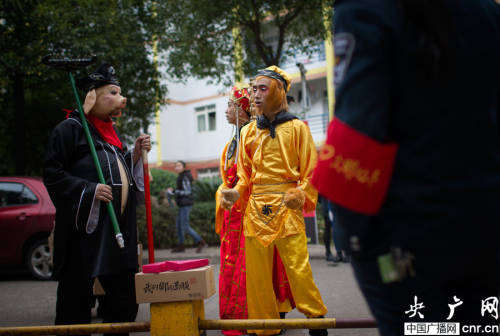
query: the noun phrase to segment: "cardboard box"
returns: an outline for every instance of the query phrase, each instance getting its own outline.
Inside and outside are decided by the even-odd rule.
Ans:
[[[204,267],[183,271],[170,271],[159,273],[137,273],[135,277],[136,297],[137,303],[165,302],[198,300],[208,298],[215,294],[215,286],[213,266],[209,265]]]

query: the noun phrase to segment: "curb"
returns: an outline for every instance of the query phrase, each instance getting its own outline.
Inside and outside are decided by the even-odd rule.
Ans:
[[[185,252],[179,253],[172,253],[170,249],[161,249],[155,250],[155,262],[158,262],[168,260],[179,260],[200,259],[204,258],[209,259],[211,264],[220,264],[219,246],[211,246],[206,248],[200,253],[195,252],[195,247],[191,248],[187,248]],[[308,245],[309,255],[310,260],[325,259],[325,250],[323,245],[315,244],[313,245]],[[143,252],[143,264],[148,264],[148,252],[146,248]]]

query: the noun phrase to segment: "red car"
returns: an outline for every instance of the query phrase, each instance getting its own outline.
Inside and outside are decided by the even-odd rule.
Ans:
[[[52,266],[51,255],[48,243],[48,238],[54,226],[55,214],[55,209],[41,178],[31,177],[0,177],[0,265],[25,265],[34,277],[43,280],[51,279],[52,273]]]

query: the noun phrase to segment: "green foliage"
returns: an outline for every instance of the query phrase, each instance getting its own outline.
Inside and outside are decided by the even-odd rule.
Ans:
[[[150,185],[150,189],[151,195],[159,198],[160,200],[165,197],[164,193],[166,188],[170,187],[175,189],[176,185],[176,181],[177,175],[174,173],[166,170],[160,169],[154,169],[154,168],[150,170],[153,177]]]
[[[209,245],[219,245],[220,241],[219,237],[215,232],[215,202],[213,197],[211,201],[199,202],[195,202],[191,211],[190,220],[191,225]]]
[[[178,211],[178,207],[169,207],[164,205],[152,208],[152,216],[154,240],[155,249],[170,248],[178,244],[178,239],[176,227],[176,218]],[[202,238],[210,245],[220,245],[219,237],[215,232],[215,201],[210,202],[197,202],[193,205],[190,216],[190,226],[199,233]],[[138,208],[137,222],[139,229],[139,239],[146,248],[148,243],[147,236],[147,231],[144,206]],[[185,239],[186,245],[195,244],[190,236],[186,234]]]
[[[98,58],[97,63],[75,73],[76,78],[95,70],[101,62],[108,61],[115,67],[121,84],[123,95],[128,98],[127,107],[117,124],[121,134],[130,145],[141,130],[147,128],[153,115],[156,101],[162,101],[166,88],[159,85],[159,75],[153,63],[151,43],[153,24],[152,1],[132,0],[43,0],[11,1],[0,1],[0,95],[2,124],[10,127],[0,127],[0,154],[3,159],[0,165],[0,174],[41,174],[43,157],[50,132],[56,124],[64,119],[63,108],[76,108],[67,73],[49,68],[40,62],[47,53],[75,57],[95,54]],[[80,100],[85,96],[80,92]]]
[[[326,34],[323,22],[322,4],[333,6],[333,0],[256,0],[248,1],[230,0],[226,1],[196,0],[179,1],[175,0],[159,1],[157,9],[159,19],[157,28],[159,33],[166,32],[166,36],[160,40],[160,48],[165,51],[167,72],[176,78],[182,79],[188,76],[195,76],[199,78],[209,78],[228,83],[233,80],[233,60],[234,48],[232,32],[234,28],[239,27],[245,42],[244,59],[244,72],[251,75],[257,69],[274,64],[279,65],[287,58],[299,52],[310,54],[317,50],[316,46],[324,40]],[[331,17],[331,11],[327,11],[326,17]]]
[[[44,155],[51,129],[66,116],[62,108],[76,108],[67,74],[41,64],[42,58],[48,54],[76,57],[94,54],[98,57],[98,63],[75,73],[77,78],[94,70],[103,61],[109,61],[116,69],[123,93],[128,98],[127,107],[122,117],[117,120],[117,126],[128,144],[142,131],[148,128],[153,116],[156,104],[164,100],[166,88],[161,85],[161,74],[156,70],[152,53],[152,41],[157,39],[161,58],[162,74],[168,73],[169,78],[184,80],[188,77],[207,78],[228,83],[233,80],[233,58],[234,50],[232,29],[239,26],[245,41],[244,72],[251,75],[256,69],[273,64],[279,64],[297,52],[312,53],[324,38],[322,3],[332,4],[334,0],[254,0],[250,1],[174,0],[157,1],[145,0],[5,0],[0,2],[0,100],[2,124],[0,128],[0,174],[41,174]],[[79,99],[85,99],[82,92]]]
[[[169,171],[158,169],[150,169],[154,179],[151,183],[151,195],[158,198],[158,206],[152,206],[152,216],[155,248],[169,248],[177,245],[178,241],[176,226],[176,218],[178,211],[177,206],[168,206],[165,197],[164,192],[167,187],[171,187],[175,189],[177,175]],[[195,201],[190,214],[190,225],[209,245],[219,245],[219,238],[215,231],[215,193],[221,182],[220,177],[211,179],[195,180],[193,183],[193,195]],[[139,229],[139,235],[142,243],[147,247],[147,233],[145,213],[144,207],[139,207],[137,214],[137,221]],[[186,234],[185,238],[187,246],[194,243],[190,236]]]
[[[204,202],[213,201],[215,197],[215,194],[218,188],[222,183],[221,177],[216,177],[214,178],[208,178],[194,181],[193,186],[193,192],[194,200],[198,202]]]

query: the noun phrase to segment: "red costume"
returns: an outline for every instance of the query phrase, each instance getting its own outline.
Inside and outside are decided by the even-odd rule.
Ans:
[[[221,190],[225,188],[233,188],[237,182],[237,162],[240,130],[237,126],[237,134],[226,144],[222,153],[220,164],[220,171],[223,182],[216,194],[216,214],[215,229],[221,239],[219,285],[219,307],[221,319],[244,319],[248,318],[246,294],[245,238],[243,231],[243,215],[244,209],[240,209],[242,202],[238,201],[233,206],[230,211],[225,210],[220,206]],[[277,251],[275,251],[273,281],[278,304],[282,312],[288,312],[295,306],[293,300],[284,267]],[[248,89],[234,87],[231,91],[230,100],[235,104],[236,114],[241,109],[249,115],[250,105]],[[247,332],[239,330],[225,330],[224,335],[241,335]]]

